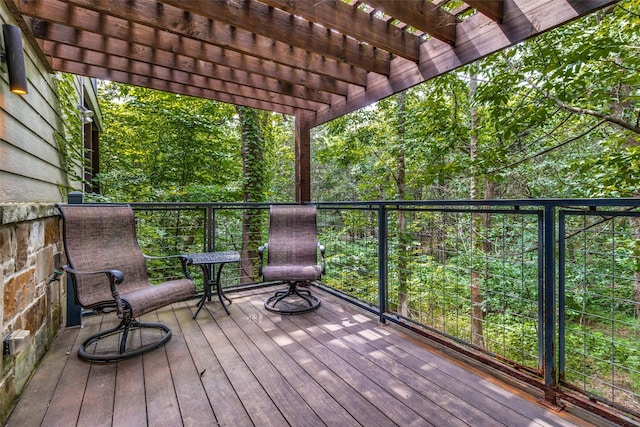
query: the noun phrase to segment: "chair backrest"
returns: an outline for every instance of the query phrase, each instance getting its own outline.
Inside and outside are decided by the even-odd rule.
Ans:
[[[270,210],[270,222],[268,246],[268,266],[299,265],[309,266],[318,264],[317,226],[316,221],[316,207],[311,205],[273,205]]]
[[[57,205],[63,217],[63,238],[67,262],[71,268],[81,271],[92,271],[118,269],[124,273],[124,282],[118,285],[120,291],[128,291],[149,285],[145,261],[136,237],[134,212],[129,205]],[[111,293],[107,274],[93,274],[91,275],[72,275],[77,303],[82,306],[91,308],[116,306]]]

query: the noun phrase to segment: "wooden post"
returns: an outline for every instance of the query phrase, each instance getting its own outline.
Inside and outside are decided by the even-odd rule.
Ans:
[[[311,201],[310,174],[311,160],[310,137],[311,126],[310,113],[305,112],[298,110],[295,116],[295,180],[296,190],[295,194],[296,202],[300,204]]]

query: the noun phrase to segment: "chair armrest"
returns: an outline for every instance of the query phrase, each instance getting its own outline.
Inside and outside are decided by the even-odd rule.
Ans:
[[[326,250],[325,246],[321,244],[318,241],[318,247],[320,251],[321,257],[321,274],[324,275],[326,270],[325,254],[325,250]]]
[[[118,313],[122,313],[123,309],[123,305],[116,285],[122,283],[124,279],[124,275],[122,271],[115,269],[105,270],[83,271],[74,269],[68,265],[65,265],[61,268],[72,275],[81,275],[102,274],[106,274],[109,280],[110,287],[112,295],[116,303]]]
[[[268,243],[258,247],[259,262],[258,269],[258,276],[261,277],[263,276],[263,261],[264,252],[268,247]]]
[[[109,279],[114,285],[122,283],[124,279],[124,275],[121,271],[116,269],[106,270],[83,271],[74,269],[67,265],[63,265],[62,269],[69,273],[77,275],[102,274],[106,274],[109,278]]]

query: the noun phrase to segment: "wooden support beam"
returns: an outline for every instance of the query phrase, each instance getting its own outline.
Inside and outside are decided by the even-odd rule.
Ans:
[[[310,120],[312,116],[309,112],[301,111],[297,111],[295,115],[295,181],[296,189],[295,198],[297,203],[303,203],[311,201],[311,176],[310,172],[311,166],[311,131]]]
[[[43,41],[42,45],[47,55],[80,62],[85,59],[110,56],[116,59],[129,60],[132,65],[132,70],[120,70],[125,71],[137,72],[133,67],[137,64],[147,64],[165,69],[206,77],[205,83],[211,90],[217,83],[218,87],[223,82],[245,86],[250,92],[251,88],[283,95],[290,96],[318,103],[329,104],[330,98],[328,93],[314,90],[301,85],[293,84],[276,79],[246,72],[242,70],[224,66],[163,50],[151,49],[139,44],[72,29],[56,24],[46,24],[47,30],[39,30],[38,37]],[[241,91],[235,95],[242,95]]]
[[[504,0],[464,0],[467,4],[474,8],[479,12],[485,15],[495,22],[500,23],[502,22],[504,15]]]
[[[168,66],[178,66],[182,64],[187,69],[201,63],[207,67],[222,70],[232,69],[245,72],[253,78],[261,76],[293,85],[304,85],[308,90],[347,95],[347,83],[325,76],[268,61],[264,61],[200,41],[194,40],[170,33],[162,32],[134,23],[128,30],[129,37],[126,37],[116,24],[116,18],[106,18],[106,30],[101,34],[97,33],[97,28],[74,28],[61,24],[59,19],[47,22],[30,19],[30,33],[34,33],[38,39],[85,47],[89,49],[147,62],[156,62]],[[225,76],[225,72],[219,72],[218,76],[210,75],[216,78]]]
[[[186,72],[158,65],[116,56],[68,45],[59,44],[46,41],[42,45],[44,53],[59,59],[74,62],[82,62],[103,69],[107,69],[139,75],[147,76],[152,79],[165,81],[200,88],[218,93],[224,93],[232,96],[285,105],[300,109],[315,110],[320,106],[315,102],[292,96],[275,94],[267,91],[229,81],[222,81],[210,79],[206,76],[190,72]]]
[[[222,102],[286,114],[293,115],[299,110],[289,106],[253,99],[246,98],[202,88],[165,80],[155,79],[146,75],[142,75],[66,60],[55,57],[52,61],[52,65],[55,70],[83,76],[92,76],[96,78],[137,86],[143,87],[190,96],[214,100]]]

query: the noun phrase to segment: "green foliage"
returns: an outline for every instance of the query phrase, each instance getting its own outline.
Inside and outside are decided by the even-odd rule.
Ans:
[[[101,138],[101,173],[98,177],[103,194],[113,200],[158,201],[238,201],[241,188],[240,146],[233,108],[224,104],[141,88],[108,83],[100,87],[101,105],[106,126]]]
[[[86,161],[84,157],[84,146],[82,138],[82,123],[79,116],[78,106],[79,102],[75,83],[75,79],[73,75],[62,73],[58,73],[54,75],[57,86],[61,118],[60,132],[55,132],[54,137],[58,145],[63,164],[66,169],[67,177],[70,185],[77,185],[82,182],[84,178],[82,174],[83,168]],[[64,188],[62,192],[66,194],[67,188]]]

